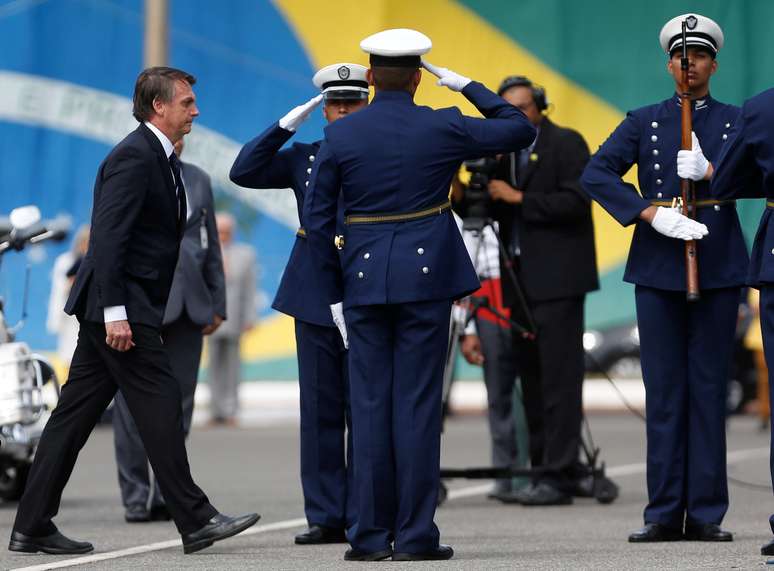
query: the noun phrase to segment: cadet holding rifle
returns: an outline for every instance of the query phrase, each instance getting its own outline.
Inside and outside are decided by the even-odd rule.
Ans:
[[[670,20],[660,31],[660,44],[670,57],[666,69],[673,76],[678,93],[663,102],[631,111],[590,161],[581,179],[584,189],[623,225],[636,224],[624,280],[636,285],[635,292],[647,413],[647,476],[649,501],[644,513],[645,527],[629,536],[631,543],[680,540],[731,541],[733,535],[719,528],[728,506],[726,466],[725,421],[726,388],[741,287],[745,279],[748,257],[733,201],[711,200],[705,177],[709,160],[719,155],[740,109],[712,99],[708,82],[717,69],[716,55],[723,44],[723,32],[713,20],[697,14],[686,14]],[[692,128],[692,149],[680,151],[682,138],[681,61],[683,42],[682,23],[685,21]],[[699,299],[688,295],[685,241],[697,241]],[[681,163],[681,176],[695,180],[696,207],[684,211],[695,216],[695,220],[674,209],[682,190],[677,167]],[[640,191],[620,178],[637,163]]]

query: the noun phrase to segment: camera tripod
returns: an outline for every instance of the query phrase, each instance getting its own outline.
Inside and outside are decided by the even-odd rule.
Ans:
[[[462,319],[452,319],[450,330],[444,374],[442,401],[442,416],[444,423],[449,413],[449,400],[454,378],[454,367],[459,351],[459,340],[468,322],[476,317],[480,310],[485,309],[508,327],[513,335],[517,335],[526,343],[534,343],[538,332],[515,270],[510,264],[501,264],[501,279],[509,279],[514,289],[516,306],[509,317],[490,304],[487,298],[471,298],[470,309]],[[606,504],[614,501],[618,495],[618,486],[605,476],[605,464],[599,460],[600,449],[595,446],[587,420],[584,413],[583,420],[585,431],[580,440],[584,459],[578,463],[579,480],[582,496],[593,497],[600,503]],[[500,467],[442,468],[438,504],[443,504],[449,491],[442,480],[455,478],[474,479],[504,479],[518,477],[534,478],[547,473],[555,473],[568,467],[545,465],[531,468]],[[507,260],[508,256],[493,221],[489,218],[468,218],[463,221],[463,229],[471,232],[475,238],[473,261],[477,265],[484,243],[484,229],[489,228],[496,239],[500,260]],[[518,398],[522,398],[520,392],[516,390]]]

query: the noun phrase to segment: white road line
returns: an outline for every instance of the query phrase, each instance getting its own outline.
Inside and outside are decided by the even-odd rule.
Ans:
[[[68,567],[114,559],[181,546],[181,538],[114,551],[58,561],[51,563],[18,568],[10,571],[41,571]],[[306,525],[306,518],[298,518],[264,525],[255,526],[239,534],[240,537],[297,527]]]
[[[16,568],[10,571],[43,571],[63,568],[114,559],[181,546],[181,539],[175,539],[124,549],[82,557],[78,557],[45,564]],[[303,526],[307,523],[305,518],[297,518],[259,526],[255,526],[243,532],[240,536],[246,536]],[[765,458],[769,453],[769,447],[762,447],[729,452],[727,456],[728,465],[752,459]],[[489,492],[492,488],[492,484],[488,483],[458,489],[450,490],[448,494],[447,500],[451,500],[481,495]],[[625,476],[644,473],[646,469],[646,463],[634,463],[608,468],[605,473],[609,476]]]

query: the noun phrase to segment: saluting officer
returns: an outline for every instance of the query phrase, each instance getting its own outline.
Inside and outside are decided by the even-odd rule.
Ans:
[[[356,516],[352,487],[351,436],[346,352],[342,340],[333,322],[329,307],[316,283],[316,274],[303,226],[301,225],[272,307],[295,318],[301,413],[301,478],[308,529],[295,537],[296,544],[346,543],[345,528],[353,524]],[[322,100],[324,117],[330,123],[367,106],[369,87],[365,77],[366,67],[350,63],[337,63],[323,68],[314,75],[313,83],[322,93],[294,109],[244,146],[232,166],[230,177],[236,184],[250,188],[291,188],[295,194],[300,221],[310,176],[321,142],[305,143],[296,142],[287,149],[280,150]]]
[[[711,178],[711,194],[720,199],[752,197],[763,197],[767,199],[766,208],[762,215],[753,247],[747,284],[760,289],[760,313],[765,355],[768,364],[770,400],[774,400],[774,236],[772,230],[772,215],[774,211],[774,130],[774,89],[769,89],[745,102],[738,119],[714,168],[699,156],[685,153],[685,165],[696,173],[704,173],[703,179]],[[774,423],[772,423],[772,446],[770,456],[770,470],[774,484]],[[761,548],[761,555],[774,555],[774,538]],[[774,533],[774,514],[768,520]]]
[[[697,208],[695,221],[669,207],[681,191],[676,162],[681,139],[681,99],[677,94],[663,101],[630,112],[590,161],[581,179],[585,190],[623,225],[636,224],[624,278],[634,284],[647,412],[647,479],[649,503],[644,511],[645,527],[629,536],[630,543],[679,540],[732,541],[732,534],[719,528],[728,506],[726,463],[725,418],[726,387],[738,307],[748,259],[734,202],[710,200],[708,182],[696,182]],[[661,29],[660,44],[669,57],[667,68],[680,91],[681,21],[688,20],[687,40],[693,128],[709,159],[719,156],[739,109],[712,99],[708,84],[717,67],[716,55],[723,45],[723,31],[713,20],[697,14],[684,14],[671,20]],[[697,239],[700,297],[697,302],[687,302],[684,240]],[[636,162],[640,191],[620,179]]]
[[[400,29],[383,31],[361,41],[361,48],[371,55],[367,79],[375,88],[375,96],[368,108],[327,126],[304,206],[304,218],[323,293],[344,335],[349,331],[351,342],[349,353],[358,518],[347,534],[352,548],[345,553],[346,560],[418,560],[449,559],[454,554],[450,546],[439,545],[439,532],[433,521],[439,483],[442,381],[452,300],[476,290],[480,285],[450,210],[449,185],[462,160],[518,150],[533,142],[536,133],[523,113],[481,85],[448,70],[425,63],[424,67],[441,78],[439,84],[462,92],[487,119],[464,117],[457,108],[434,110],[416,105],[412,100],[422,76],[420,55],[430,51],[431,40],[417,31]],[[333,245],[340,188],[347,224],[339,258]]]

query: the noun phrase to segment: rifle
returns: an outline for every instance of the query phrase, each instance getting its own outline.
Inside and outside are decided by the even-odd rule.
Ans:
[[[682,21],[681,92],[682,130],[681,145],[681,150],[692,150],[692,107],[688,74],[689,65],[686,36],[688,28],[694,29],[696,25],[695,18],[689,22],[690,18]],[[697,245],[695,240],[685,241],[686,280],[687,292],[687,298],[689,302],[698,301],[700,297],[697,252]],[[681,211],[683,215],[694,218],[696,214],[696,200],[694,182],[689,179],[681,179]]]

